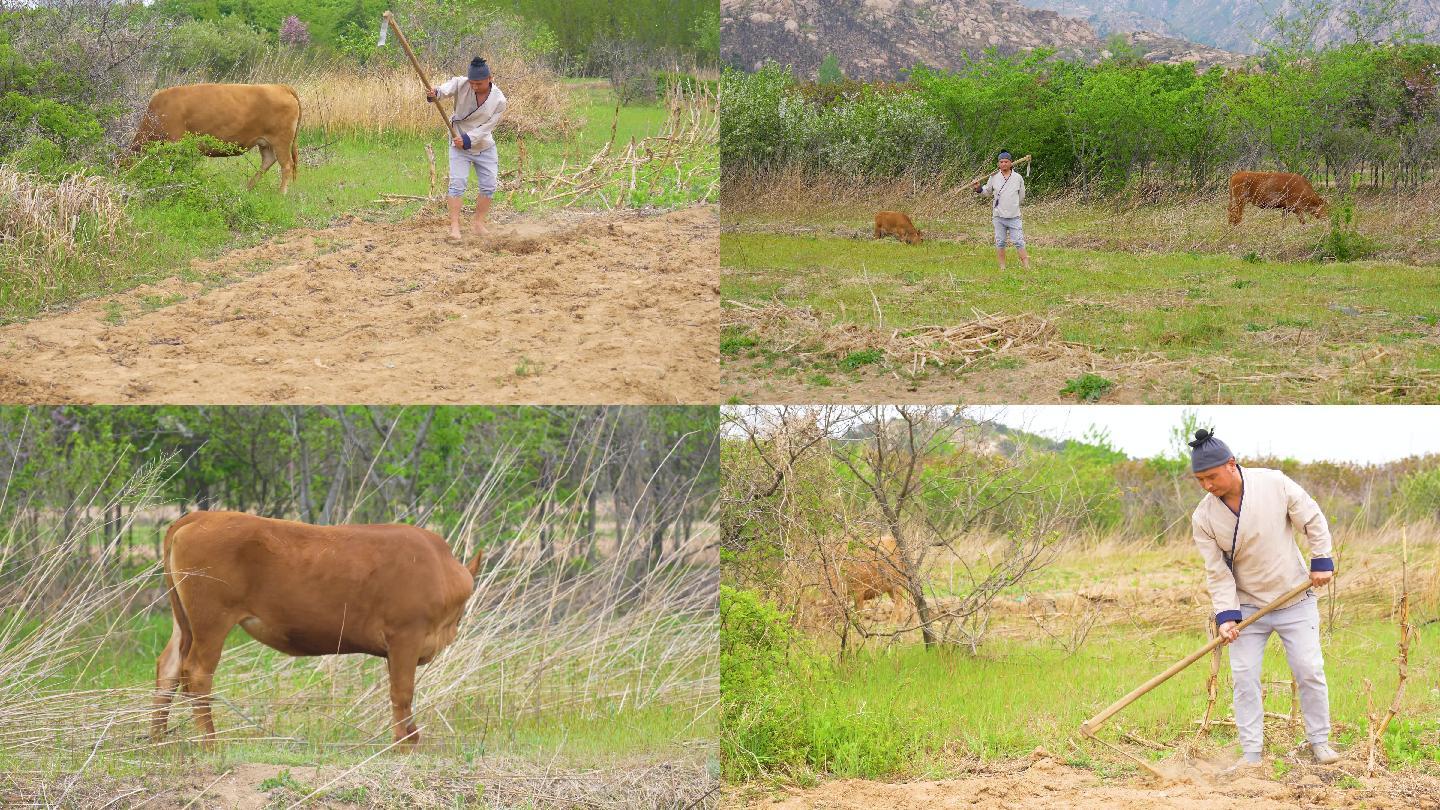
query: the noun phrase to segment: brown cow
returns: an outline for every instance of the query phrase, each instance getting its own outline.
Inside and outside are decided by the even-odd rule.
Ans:
[[[895,539],[889,534],[882,536],[875,546],[864,546],[850,557],[839,563],[839,578],[833,566],[827,569],[830,587],[835,594],[848,596],[858,614],[866,603],[883,595],[889,595],[893,601],[892,616],[896,624],[905,621],[910,615],[908,583]]]
[[[904,212],[892,211],[880,211],[875,216],[874,239],[880,239],[892,234],[898,239],[909,244],[922,244],[922,232],[915,228],[908,216]]]
[[[216,735],[209,705],[212,680],[227,634],[237,624],[259,642],[292,656],[362,653],[387,658],[395,741],[414,745],[420,740],[411,709],[416,667],[428,662],[455,639],[466,601],[471,596],[480,561],[480,554],[466,566],[457,561],[441,536],[421,528],[399,524],[318,526],[239,513],[202,511],[185,515],[170,526],[163,541],[163,569],[173,615],[173,635],[158,660],[152,736],[157,741],[165,736],[169,707],[177,687],[195,698],[195,717],[208,746]]]
[[[262,158],[261,168],[248,182],[251,190],[269,167],[278,161],[281,167],[280,189],[283,195],[295,176],[298,159],[297,142],[301,111],[298,95],[287,85],[211,84],[194,84],[161,89],[153,95],[132,145],[137,150],[146,143],[159,140],[178,141],[187,133],[207,134],[229,144],[228,148],[209,150],[204,153],[212,157],[237,156],[259,146]]]
[[[1285,212],[1295,212],[1302,226],[1305,222],[1304,214],[1308,212],[1317,217],[1323,216],[1328,210],[1328,204],[1317,195],[1309,181],[1299,174],[1279,172],[1234,172],[1229,181],[1230,200],[1228,212],[1230,225],[1238,225],[1241,221],[1245,205],[1249,203],[1259,208],[1282,208],[1282,218]]]

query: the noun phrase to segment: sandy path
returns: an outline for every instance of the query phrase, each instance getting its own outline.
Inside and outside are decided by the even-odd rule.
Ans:
[[[782,796],[729,795],[722,805],[765,810],[958,810],[962,808],[994,808],[998,810],[1032,810],[1036,808],[1091,808],[1101,810],[1267,810],[1274,808],[1352,808],[1434,810],[1440,806],[1440,778],[1415,774],[1389,774],[1378,778],[1349,777],[1333,767],[1299,766],[1280,781],[1261,774],[1229,778],[1217,776],[1213,767],[1200,764],[1164,783],[1149,778],[1106,782],[1090,771],[1069,766],[1047,757],[1038,757],[1029,762],[1000,764],[981,774],[958,779],[894,784],[860,780],[836,780],[808,790],[793,790]]]
[[[353,220],[332,228],[293,230],[264,244],[194,265],[200,274],[243,274],[243,279],[213,290],[177,280],[83,303],[62,314],[0,329],[0,401],[15,403],[78,402],[115,403],[705,403],[718,401],[718,227],[713,206],[698,206],[663,214],[562,212],[543,218],[499,219],[490,239],[456,246],[443,242],[444,225],[433,217],[391,225]],[[112,322],[118,300],[124,322]]]

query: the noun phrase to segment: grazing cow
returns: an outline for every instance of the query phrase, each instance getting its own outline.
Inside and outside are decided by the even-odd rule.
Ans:
[[[1230,200],[1228,212],[1230,225],[1239,225],[1247,202],[1259,208],[1282,208],[1282,218],[1285,212],[1295,212],[1302,226],[1305,222],[1304,213],[1310,213],[1318,218],[1324,215],[1328,209],[1327,203],[1317,195],[1309,181],[1299,174],[1279,172],[1234,172],[1229,181]]]
[[[248,181],[250,190],[271,165],[279,162],[281,169],[280,191],[284,194],[295,175],[298,158],[297,142],[301,111],[298,96],[291,87],[284,85],[196,84],[171,87],[157,91],[151,99],[132,146],[136,151],[147,142],[162,140],[178,141],[187,133],[208,134],[226,143],[228,147],[206,151],[210,157],[237,156],[259,146],[262,158],[261,169]]]
[[[909,244],[919,244],[923,241],[921,231],[915,228],[908,216],[904,212],[892,211],[880,211],[875,216],[874,239],[880,239],[892,234],[898,239]]]
[[[911,612],[907,580],[895,539],[888,534],[882,536],[876,546],[866,546],[850,557],[840,562],[838,576],[834,566],[827,569],[830,588],[835,594],[848,596],[853,603],[855,611],[859,613],[866,603],[883,595],[889,595],[893,601],[892,616],[897,624],[909,618]]]
[[[195,699],[195,717],[208,746],[216,735],[208,703],[212,680],[227,634],[237,624],[259,642],[292,656],[362,653],[387,658],[395,741],[415,745],[420,738],[411,710],[416,666],[427,663],[454,640],[479,567],[480,554],[466,566],[457,561],[441,536],[421,528],[399,524],[318,526],[239,513],[201,511],[185,515],[170,526],[163,541],[163,569],[173,615],[172,637],[157,661],[157,690],[151,736],[158,741],[165,735],[169,705],[178,687]]]

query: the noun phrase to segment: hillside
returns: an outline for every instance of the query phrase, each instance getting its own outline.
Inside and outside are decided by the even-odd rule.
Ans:
[[[1036,10],[1046,10],[1085,20],[1102,36],[1115,32],[1149,31],[1189,40],[1233,52],[1251,55],[1260,51],[1258,43],[1275,38],[1276,32],[1271,20],[1279,13],[1292,20],[1311,3],[1294,0],[1020,0],[1024,5]],[[1399,0],[1395,12],[1428,41],[1440,41],[1440,0]],[[1313,43],[1317,46],[1352,40],[1355,36],[1347,22],[1346,4],[1336,3],[1317,25]],[[1395,25],[1377,25],[1369,38],[1386,37],[1394,32]]]
[[[814,78],[825,55],[834,54],[846,76],[862,80],[897,79],[917,63],[946,70],[958,68],[967,57],[977,57],[990,47],[1007,54],[1041,47],[1054,47],[1062,58],[1095,61],[1105,55],[1105,41],[1088,22],[1046,10],[1032,9],[1008,0],[722,0],[722,58],[729,64],[749,70],[769,59],[793,65],[798,75]],[[1203,67],[1241,64],[1242,56],[1157,33],[1126,34],[1132,46],[1153,62],[1194,62]]]

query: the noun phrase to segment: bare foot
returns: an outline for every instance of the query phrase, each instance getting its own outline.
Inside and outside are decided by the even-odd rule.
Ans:
[[[484,223],[479,221],[473,221],[472,223],[471,230],[472,234],[483,237],[488,235],[488,229]]]
[[[463,237],[461,232],[457,226],[451,228],[446,238],[446,241],[454,243],[458,243],[462,241]]]

